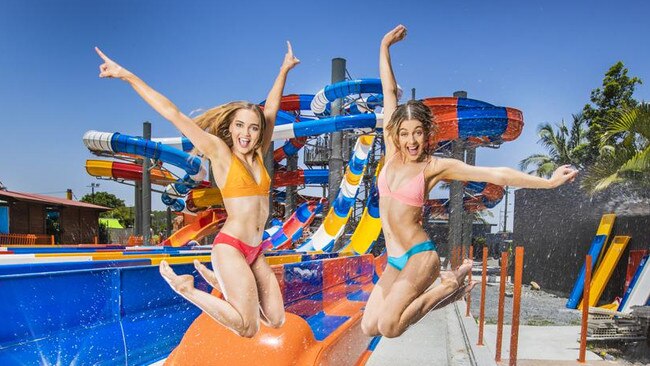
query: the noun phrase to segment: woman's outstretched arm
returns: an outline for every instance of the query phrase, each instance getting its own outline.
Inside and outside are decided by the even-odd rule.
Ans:
[[[551,178],[547,179],[531,175],[525,173],[511,168],[503,167],[479,167],[466,164],[464,162],[454,159],[439,159],[435,166],[435,172],[430,172],[440,179],[450,180],[486,182],[504,186],[510,186],[524,188],[555,188],[569,181],[573,181],[579,172],[568,165],[564,165],[556,169]]]
[[[384,106],[383,113],[383,135],[386,148],[386,156],[392,156],[396,150],[394,143],[390,136],[390,132],[388,129],[388,124],[394,111],[397,107],[398,99],[398,88],[392,68],[389,48],[394,44],[402,40],[406,36],[407,30],[403,25],[399,25],[386,34],[381,41],[379,62],[380,76],[381,80]]]
[[[226,143],[216,136],[206,132],[196,125],[192,119],[185,115],[167,98],[163,95],[159,93],[134,74],[121,66],[106,56],[99,48],[95,47],[97,54],[102,58],[104,62],[100,67],[99,78],[119,78],[129,83],[133,88],[151,107],[168,120],[185,135],[203,155],[211,159],[229,154],[229,148]]]
[[[287,40],[287,45],[288,49],[278,75],[267,97],[264,108],[264,114],[266,122],[266,126],[262,139],[261,152],[262,154],[266,153],[271,143],[275,122],[280,105],[283,92],[285,85],[288,72],[300,62],[294,55],[291,44]]]

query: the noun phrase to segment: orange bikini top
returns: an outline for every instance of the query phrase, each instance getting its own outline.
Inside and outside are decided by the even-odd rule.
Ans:
[[[221,193],[223,198],[231,198],[249,196],[265,196],[269,195],[270,187],[270,177],[259,154],[257,154],[257,159],[258,163],[261,168],[261,176],[259,185],[246,168],[244,164],[238,157],[231,153],[231,164],[224,187],[221,188]]]

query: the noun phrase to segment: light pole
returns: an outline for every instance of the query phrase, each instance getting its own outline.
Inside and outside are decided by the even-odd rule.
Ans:
[[[101,185],[98,183],[94,183],[94,182],[90,184],[91,185],[86,187],[91,187],[91,196],[94,204],[94,193],[95,188],[97,188]]]

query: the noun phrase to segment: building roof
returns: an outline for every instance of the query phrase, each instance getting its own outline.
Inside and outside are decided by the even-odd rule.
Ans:
[[[78,201],[55,197],[37,194],[10,191],[6,190],[0,190],[0,199],[7,198],[16,201],[25,201],[57,206],[65,206],[85,208],[106,211],[111,210],[111,208]]]

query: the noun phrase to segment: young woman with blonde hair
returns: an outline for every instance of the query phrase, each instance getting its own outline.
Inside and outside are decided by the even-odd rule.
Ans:
[[[100,67],[100,78],[118,78],[128,82],[149,105],[178,128],[194,145],[199,152],[210,161],[213,174],[224,199],[224,206],[229,216],[215,239],[211,254],[214,273],[195,260],[195,266],[208,282],[223,293],[223,300],[195,288],[192,275],[176,275],[167,262],[160,262],[160,272],[172,289],[238,335],[251,338],[258,332],[260,320],[271,327],[280,327],[284,322],[285,317],[283,300],[276,277],[261,253],[261,240],[269,210],[270,178],[263,164],[263,156],[270,147],[275,122],[288,72],[300,62],[292,52],[291,44],[287,42],[288,49],[278,75],[269,93],[263,111],[258,105],[247,102],[232,102],[210,109],[194,120],[185,115],[167,98],[153,89],[139,78],[110,59],[96,47],[96,51],[104,62]]]
[[[466,259],[458,269],[451,272],[440,273],[440,263],[435,244],[428,237],[422,226],[422,208],[431,189],[441,180],[477,181],[528,188],[552,188],[574,179],[577,172],[566,166],[558,168],[549,180],[536,177],[508,168],[491,168],[471,166],[455,159],[436,158],[430,155],[428,143],[436,128],[430,110],[421,101],[410,101],[398,107],[397,98],[397,84],[392,70],[389,48],[406,37],[406,28],[401,25],[384,35],[380,48],[380,71],[384,100],[384,140],[386,148],[386,161],[377,181],[380,198],[380,214],[388,257],[388,265],[372,292],[366,306],[361,327],[368,336],[382,335],[388,337],[397,337],[430,311],[457,299],[470,290],[473,284],[464,287],[462,283],[471,269],[471,261]],[[433,283],[440,274],[441,284],[432,287]]]

